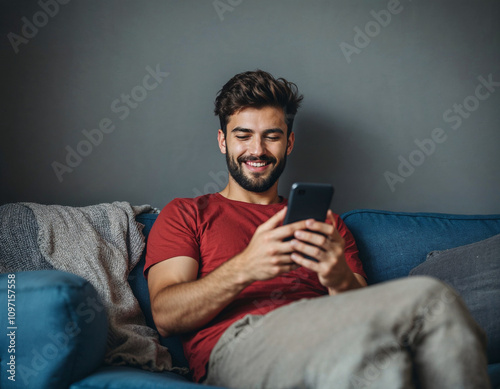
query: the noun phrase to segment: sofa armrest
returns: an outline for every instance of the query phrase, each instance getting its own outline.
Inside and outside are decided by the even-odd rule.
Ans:
[[[0,297],[1,303],[0,327],[2,334],[8,334],[0,336],[0,357],[2,368],[0,372],[0,386],[8,388],[68,388],[72,383],[85,377],[102,364],[104,359],[108,326],[106,312],[95,290],[89,282],[78,276],[58,270],[45,270],[5,274],[0,274]]]

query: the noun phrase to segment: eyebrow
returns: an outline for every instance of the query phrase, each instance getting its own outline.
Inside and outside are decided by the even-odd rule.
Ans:
[[[254,130],[237,126],[231,132],[231,133],[238,132],[250,133],[254,133]],[[284,132],[282,129],[278,128],[270,128],[272,129],[267,129],[263,131],[264,134],[277,133],[284,134]]]

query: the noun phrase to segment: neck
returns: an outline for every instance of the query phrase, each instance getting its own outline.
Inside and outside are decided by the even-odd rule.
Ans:
[[[278,194],[278,182],[275,183],[271,188],[264,192],[257,193],[246,190],[236,183],[230,175],[228,184],[223,190],[219,192],[221,195],[231,200],[240,201],[249,203],[267,205],[281,202],[281,198]]]

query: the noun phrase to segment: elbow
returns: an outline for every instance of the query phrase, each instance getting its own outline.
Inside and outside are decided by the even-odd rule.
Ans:
[[[153,320],[157,330],[160,336],[165,338],[174,335],[172,331],[169,329],[165,319],[160,319],[157,314],[156,316],[153,312]]]
[[[159,322],[155,321],[155,324],[158,332],[161,337],[165,338],[181,334],[182,332],[181,330],[177,329],[170,324],[172,322],[165,322],[167,321]]]
[[[168,337],[172,335],[172,333],[168,327],[168,322],[169,322],[168,318],[163,311],[162,313],[155,303],[155,298],[151,302],[151,310],[153,321],[156,327],[157,331],[161,337]]]
[[[163,328],[157,325],[157,329],[160,336],[164,338],[171,336],[171,334]]]
[[[165,315],[164,313],[160,314],[156,313],[156,315],[154,310],[153,313],[153,320],[157,330],[160,336],[164,338],[176,335],[179,335],[185,332],[180,326],[176,325],[176,321],[174,317]]]

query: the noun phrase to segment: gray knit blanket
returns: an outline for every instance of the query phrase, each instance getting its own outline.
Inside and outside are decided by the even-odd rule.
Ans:
[[[139,261],[145,244],[142,232],[143,226],[135,221],[135,215],[152,209],[149,205],[133,206],[125,202],[115,202],[111,204],[102,204],[79,208],[55,205],[45,205],[30,203],[7,204],[1,207],[0,218],[0,272],[8,272],[47,269],[55,268],[78,275],[89,281],[97,291],[107,310],[109,322],[107,349],[105,363],[113,365],[134,365],[150,371],[181,370],[173,367],[170,354],[164,346],[160,345],[158,335],[154,330],[146,325],[144,316],[127,280],[129,274]]]

